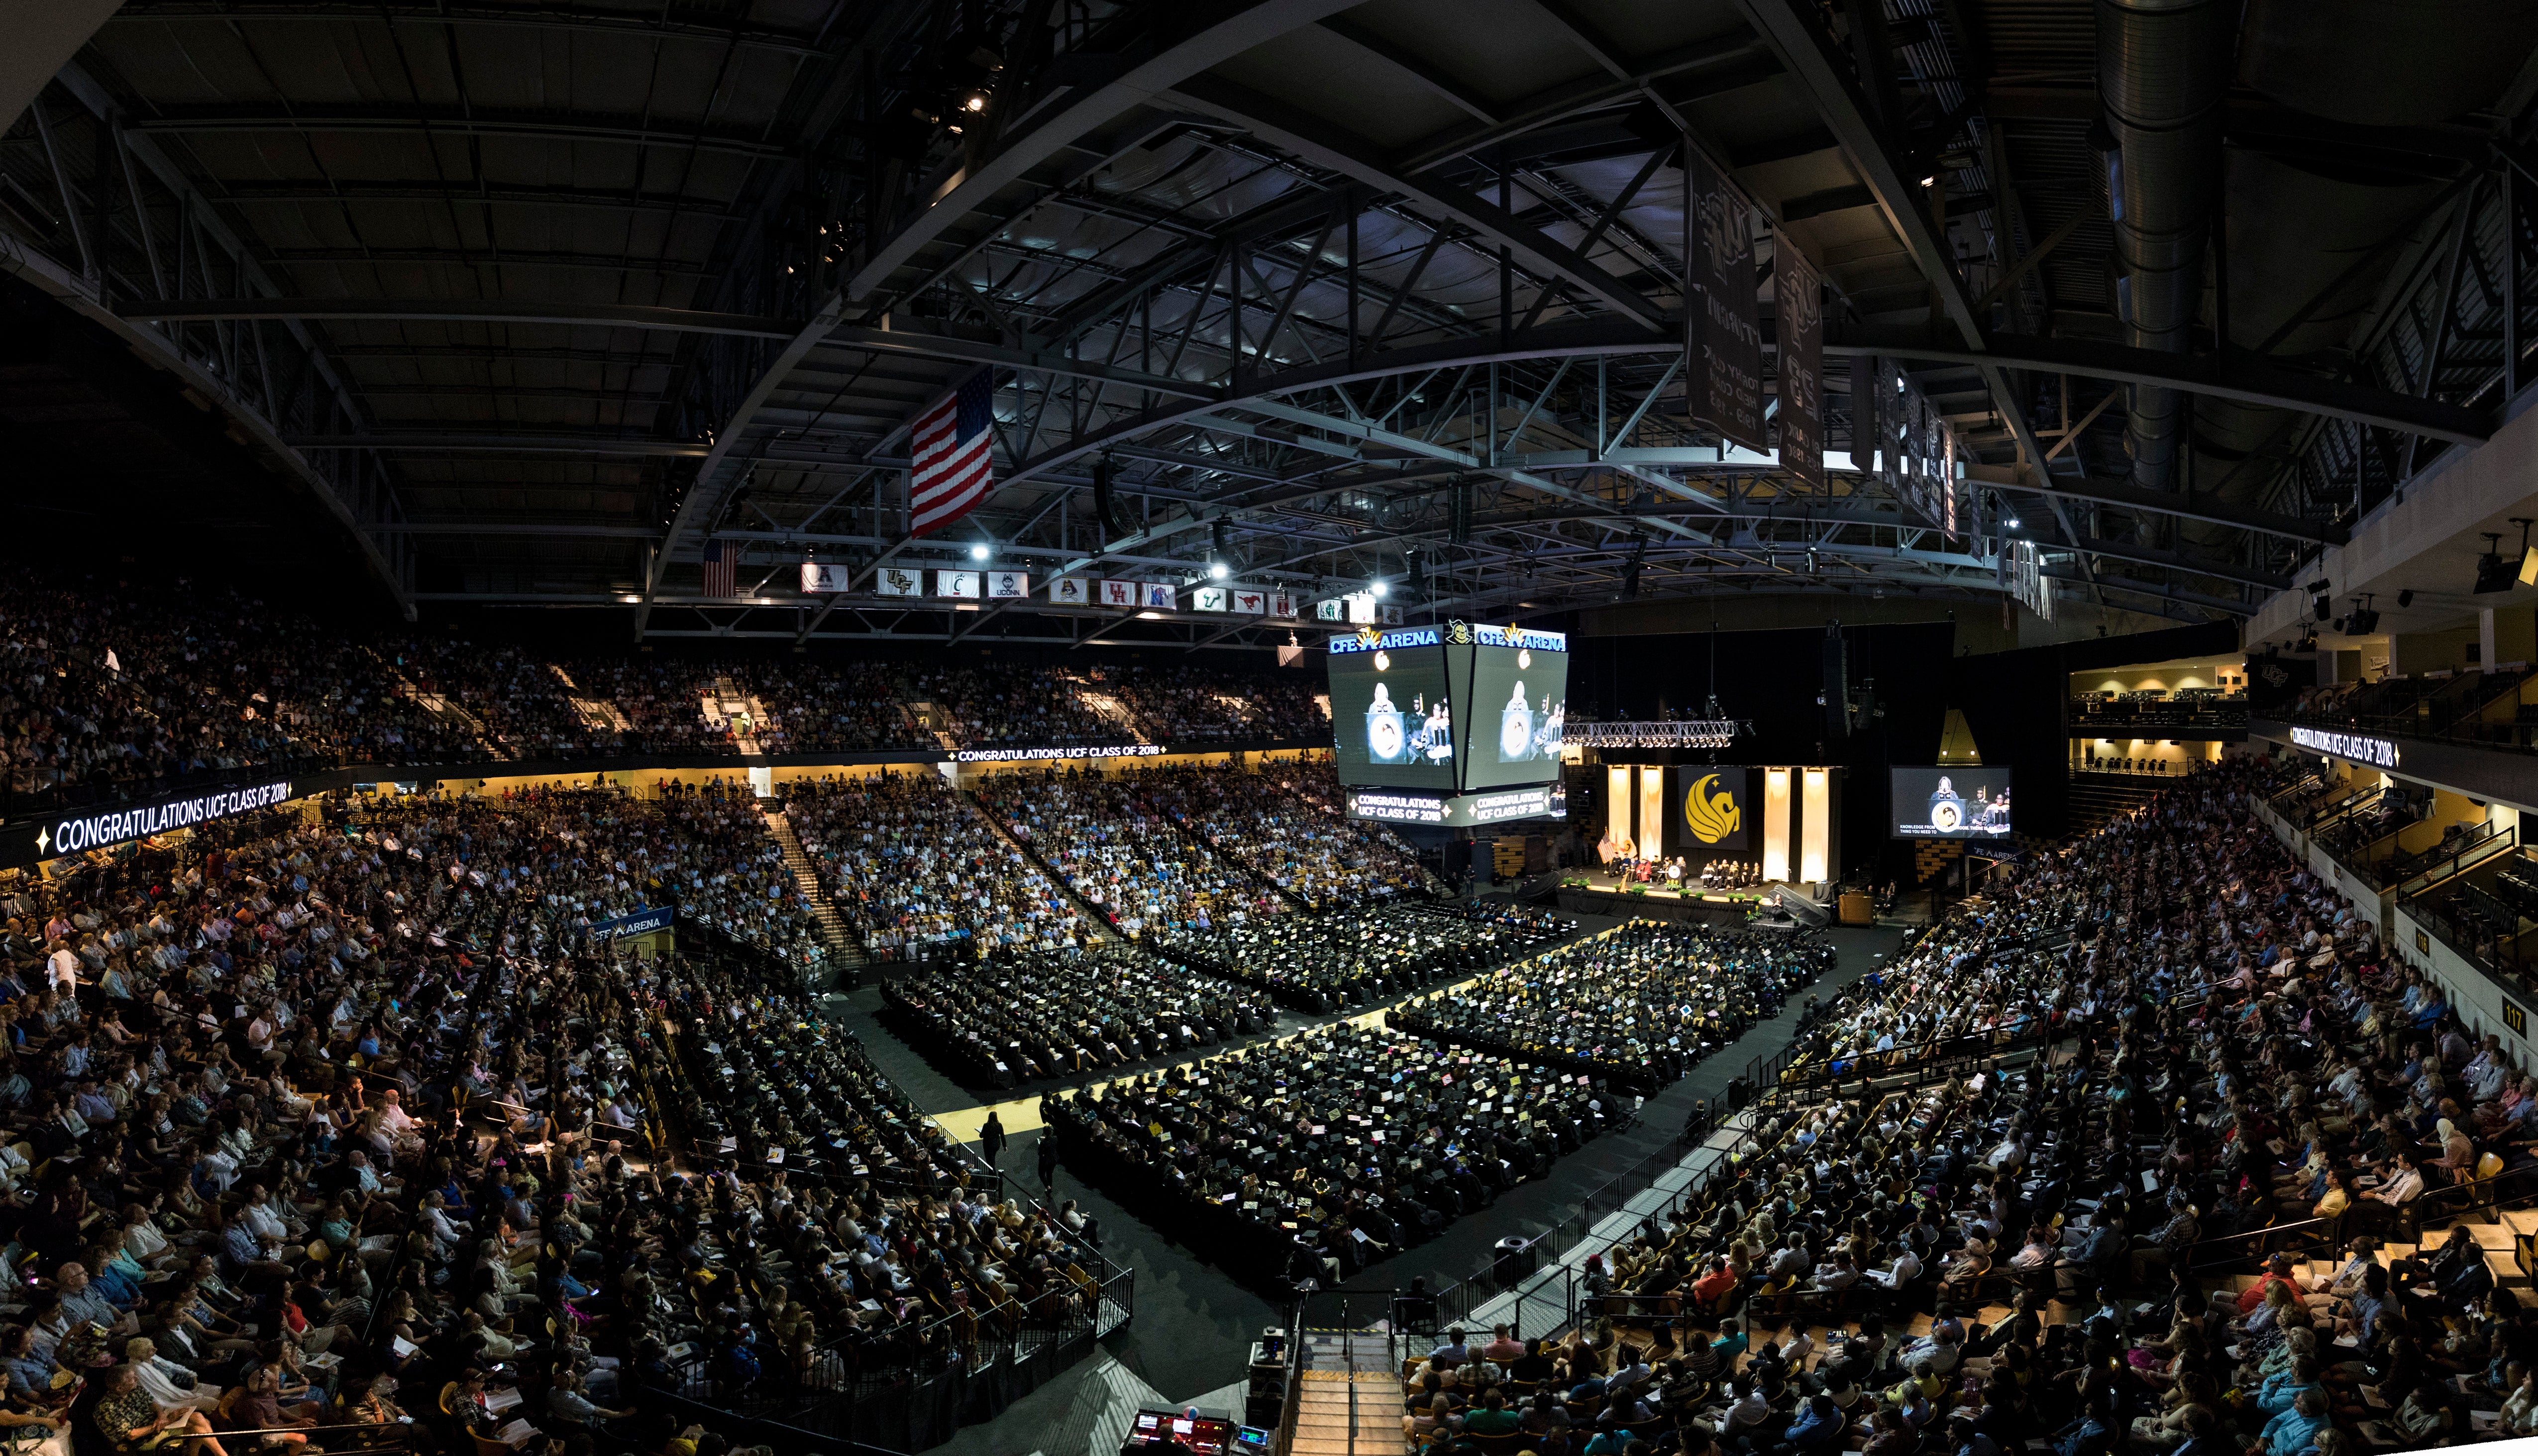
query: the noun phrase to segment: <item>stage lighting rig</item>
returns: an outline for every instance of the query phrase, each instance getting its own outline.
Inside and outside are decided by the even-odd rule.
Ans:
[[[2353,635],[2368,635],[2374,630],[2379,620],[2379,614],[2370,606],[2373,593],[2356,594],[2357,607],[2345,620],[2344,630]]]

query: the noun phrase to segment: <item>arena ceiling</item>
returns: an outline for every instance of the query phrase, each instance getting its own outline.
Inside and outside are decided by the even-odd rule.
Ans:
[[[2475,445],[2526,372],[2530,66],[2538,5],[2503,0],[2398,18],[2363,0],[2130,5],[2108,0],[681,0],[533,4],[489,0],[127,0],[61,70],[0,143],[0,264],[168,374],[343,531],[398,607],[505,602],[625,613],[638,633],[1269,643],[1289,627],[1173,611],[1136,622],[1035,603],[958,612],[872,593],[878,567],[971,564],[1198,583],[1212,566],[1311,599],[1384,580],[1415,615],[1508,617],[1737,590],[1997,598],[2005,542],[2030,540],[2062,600],[2184,618],[2241,617],[2443,451]],[[1814,487],[1693,420],[1684,393],[1685,148],[1716,165],[1825,277],[1828,475]],[[1953,430],[1970,514],[1954,537],[1920,524],[1850,449],[1848,392],[1871,359],[1897,360]],[[994,379],[997,490],[984,509],[932,539],[906,535],[907,428],[924,405],[980,367]],[[804,599],[793,567],[807,557],[855,566],[853,593]],[[706,597],[700,557],[708,536],[741,550],[736,596]]]

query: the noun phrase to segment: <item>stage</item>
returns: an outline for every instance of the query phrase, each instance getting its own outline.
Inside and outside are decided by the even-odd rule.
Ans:
[[[1795,928],[1800,925],[1821,925],[1830,918],[1832,907],[1812,899],[1800,888],[1778,882],[1733,891],[1707,890],[1696,884],[1679,890],[1660,883],[1626,882],[1608,870],[1564,873],[1558,891],[1559,907],[1570,912],[1724,926],[1751,925],[1755,928]],[[1792,919],[1783,919],[1777,906],[1786,904]]]

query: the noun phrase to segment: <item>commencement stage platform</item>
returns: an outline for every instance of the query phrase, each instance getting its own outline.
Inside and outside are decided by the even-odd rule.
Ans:
[[[1824,925],[1832,919],[1834,905],[1815,899],[1800,887],[1780,881],[1730,892],[1705,890],[1696,885],[1684,890],[1625,882],[1607,871],[1565,874],[1558,890],[1558,904],[1567,911],[1712,925],[1790,929]]]

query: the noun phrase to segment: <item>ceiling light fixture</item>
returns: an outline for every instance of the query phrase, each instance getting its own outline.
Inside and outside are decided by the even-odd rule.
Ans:
[[[991,553],[989,547],[983,543],[971,546],[969,554],[973,561],[983,562],[989,559]]]

